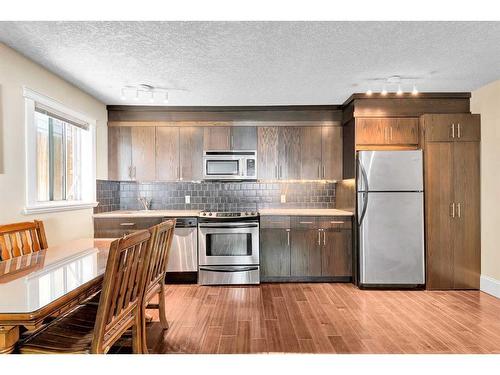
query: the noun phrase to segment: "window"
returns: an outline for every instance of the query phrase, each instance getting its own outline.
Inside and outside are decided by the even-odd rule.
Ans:
[[[25,88],[26,106],[27,158],[27,204],[25,208],[25,213],[30,213],[83,208],[95,206],[94,149],[94,122],[52,100]]]

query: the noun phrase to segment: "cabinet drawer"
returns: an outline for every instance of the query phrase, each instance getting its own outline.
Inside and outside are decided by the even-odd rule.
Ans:
[[[261,228],[275,228],[279,229],[281,228],[286,229],[290,228],[290,217],[288,216],[262,216],[260,219],[260,224]]]
[[[322,229],[351,229],[352,227],[352,221],[351,217],[320,217],[316,220],[318,220],[318,227]]]
[[[292,217],[291,220],[291,227],[295,229],[317,229],[318,227],[318,222],[317,217],[309,216],[301,216],[297,217]]]
[[[131,217],[129,218],[94,218],[94,230],[96,238],[115,237],[121,237],[124,235],[129,234],[137,230],[146,229],[158,224],[163,220],[159,217],[155,218],[143,218]]]

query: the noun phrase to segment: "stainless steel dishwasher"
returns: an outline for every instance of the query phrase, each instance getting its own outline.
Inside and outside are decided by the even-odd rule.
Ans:
[[[197,252],[198,248],[197,222],[197,218],[190,217],[188,218],[177,218],[176,225],[168,262],[167,271],[172,273],[185,272],[197,272],[198,266]],[[170,218],[165,218],[162,220],[167,220]]]

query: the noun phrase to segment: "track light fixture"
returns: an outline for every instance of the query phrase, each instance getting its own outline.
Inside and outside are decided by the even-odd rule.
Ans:
[[[372,87],[381,87],[381,91],[378,93],[382,96],[387,96],[389,92],[393,93],[397,96],[402,96],[405,94],[404,87],[413,87],[412,91],[405,92],[414,96],[418,95],[419,91],[417,89],[415,81],[417,81],[422,78],[416,77],[407,77],[396,75],[394,75],[387,78],[374,78],[368,79],[367,83],[368,88],[366,92],[366,96],[371,96],[375,93],[372,89]]]

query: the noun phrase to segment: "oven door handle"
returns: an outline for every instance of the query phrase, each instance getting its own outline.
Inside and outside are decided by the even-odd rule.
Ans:
[[[244,223],[229,223],[225,224],[217,223],[202,223],[204,224],[199,224],[199,228],[253,228],[258,227],[257,223],[252,224]]]
[[[245,272],[257,270],[260,269],[256,266],[251,266],[247,267],[226,267],[222,268],[214,267],[200,267],[199,269],[203,271],[218,272]]]

